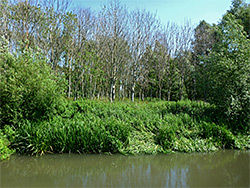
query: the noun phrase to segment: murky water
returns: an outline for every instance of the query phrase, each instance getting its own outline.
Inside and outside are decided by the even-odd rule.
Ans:
[[[0,187],[249,187],[250,172],[249,167],[250,151],[244,151],[225,150],[214,153],[202,154],[199,153],[187,154],[180,153],[167,155],[133,156],[111,155],[78,155],[74,154],[48,155],[40,157],[20,156],[14,156],[9,160],[0,163],[1,171],[1,179]]]

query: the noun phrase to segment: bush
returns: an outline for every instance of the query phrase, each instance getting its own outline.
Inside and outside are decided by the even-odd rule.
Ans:
[[[0,131],[0,160],[3,160],[9,158],[11,154],[12,154],[16,151],[9,148],[10,143],[9,141],[3,133],[1,129]]]
[[[11,124],[16,125],[20,121],[24,119],[34,120],[42,118],[46,118],[53,115],[56,111],[60,102],[63,91],[62,88],[63,80],[62,80],[52,72],[51,67],[48,66],[44,59],[40,58],[38,54],[33,54],[30,52],[25,52],[21,54],[17,55],[12,55],[7,52],[3,53],[0,53],[0,81],[0,94],[1,102],[0,111],[1,121],[1,125]]]

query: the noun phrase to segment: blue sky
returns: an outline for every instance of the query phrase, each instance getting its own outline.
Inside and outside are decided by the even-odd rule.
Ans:
[[[158,16],[163,23],[167,23],[168,21],[177,23],[182,24],[186,18],[186,20],[190,20],[194,24],[198,24],[202,19],[211,24],[214,23],[218,23],[224,13],[230,8],[231,4],[231,0],[120,0],[121,3],[126,5],[129,9],[144,8],[153,12],[157,12]],[[89,7],[94,10],[99,11],[103,4],[107,4],[109,0],[72,0],[73,3],[78,6]],[[248,4],[250,0],[246,0]]]

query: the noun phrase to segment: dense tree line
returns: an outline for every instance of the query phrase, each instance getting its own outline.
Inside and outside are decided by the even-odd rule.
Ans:
[[[36,88],[42,78],[46,81],[42,67],[38,62],[44,62],[51,67],[53,74],[50,78],[60,85],[66,96],[75,100],[82,98],[88,98],[92,99],[107,98],[111,101],[129,98],[134,101],[136,97],[143,101],[146,97],[164,99],[169,101],[186,99],[207,101],[218,106],[221,112],[236,124],[244,125],[249,124],[250,104],[250,35],[250,5],[241,0],[234,0],[230,9],[224,15],[218,24],[211,25],[202,20],[195,29],[188,20],[181,26],[174,23],[162,24],[157,15],[145,10],[129,10],[117,0],[110,1],[98,12],[93,12],[88,8],[81,8],[71,11],[70,1],[62,0],[25,0],[15,1],[1,0],[0,9],[1,63],[1,86],[6,86],[9,82],[6,71],[10,67],[17,74],[28,75],[32,71],[38,74],[33,76]],[[17,62],[21,62],[30,68],[25,69],[23,65],[16,65],[6,66],[6,61],[10,62],[12,57]],[[10,97],[4,94],[12,88],[3,87],[1,93],[1,100]],[[55,83],[50,83],[51,89],[62,91],[56,87],[51,86]],[[25,57],[35,59],[26,63]],[[37,66],[42,68],[40,73],[32,70],[37,70]],[[52,93],[45,89],[43,93]],[[48,72],[46,65],[44,71]],[[61,83],[66,79],[66,84]],[[41,73],[41,79],[37,79]],[[48,75],[52,75],[51,71]]]
[[[135,96],[140,97],[143,101],[144,97],[154,97],[171,100],[176,100],[187,97],[184,84],[184,69],[189,68],[181,62],[187,63],[188,60],[182,57],[191,50],[191,42],[193,31],[191,24],[187,22],[184,26],[179,26],[173,23],[163,26],[155,15],[145,10],[136,10],[130,11],[118,1],[115,0],[104,6],[100,12],[94,13],[89,9],[80,8],[70,12],[70,2],[58,0],[44,1],[24,1],[12,2],[3,0],[1,4],[2,15],[1,24],[1,34],[9,43],[9,48],[12,53],[22,53],[30,49],[37,51],[47,59],[47,63],[50,64],[53,70],[60,73],[67,80],[68,84],[67,91],[65,88],[66,95],[70,98],[92,98],[109,97],[112,102],[117,97],[122,98],[127,97],[134,101]],[[181,91],[178,91],[179,85]]]

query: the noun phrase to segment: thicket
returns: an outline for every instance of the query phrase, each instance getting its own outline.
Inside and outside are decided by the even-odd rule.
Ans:
[[[55,114],[60,105],[60,98],[63,97],[63,86],[64,82],[62,78],[55,74],[39,53],[35,53],[32,51],[25,51],[18,55],[14,54],[10,54],[7,50],[0,54],[0,93],[1,104],[0,113],[1,118],[0,123],[1,127],[4,125],[16,124],[24,119],[34,120],[43,118],[47,118]],[[2,39],[0,42],[0,46],[6,42]]]
[[[246,132],[241,132],[228,124],[228,120],[224,118],[223,113],[216,106],[205,102],[185,100],[175,102],[156,100],[139,101],[133,102],[127,100],[111,103],[107,100],[80,100],[74,101],[63,97],[64,80],[57,76],[39,55],[28,51],[24,51],[17,56],[5,52],[1,53],[0,59],[1,77],[1,90],[0,94],[1,98],[1,135],[0,139],[1,159],[7,158],[15,151],[22,154],[28,154],[61,153],[65,152],[84,153],[112,153],[135,154],[144,154],[178,152],[203,152],[214,151],[221,148],[250,149],[250,134],[248,129],[241,129]]]
[[[15,151],[8,148],[10,143],[3,130],[6,125],[17,126],[21,121],[26,120],[36,121],[47,120],[60,111],[60,107],[63,100],[64,78],[58,76],[45,61],[44,56],[31,50],[24,50],[18,53],[9,54],[8,43],[3,37],[0,40],[0,105],[0,150],[1,160],[6,158]]]
[[[37,121],[25,120],[21,121],[15,126],[5,126],[4,131],[11,143],[11,148],[15,149],[18,153],[27,154],[60,153],[64,152],[85,153],[112,153],[135,154],[170,153],[171,152],[202,152],[215,151],[221,148],[234,149],[250,149],[250,140],[249,133],[244,135],[243,134],[235,133],[225,125],[216,123],[215,106],[202,102],[183,101],[175,102],[165,102],[167,101],[141,103],[123,102],[110,103],[103,101],[93,101],[89,100],[75,101],[71,101],[65,100],[61,113],[48,120],[41,120]]]

